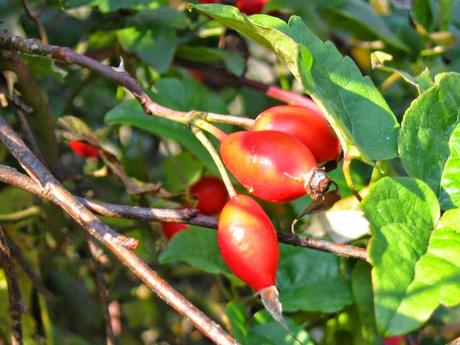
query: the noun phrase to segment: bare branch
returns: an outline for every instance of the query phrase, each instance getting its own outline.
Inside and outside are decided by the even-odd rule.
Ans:
[[[48,195],[50,200],[62,208],[78,223],[100,241],[107,241],[133,249],[139,245],[137,240],[123,236],[117,233],[96,217],[88,210],[69,192],[61,185],[59,181],[52,176],[45,167],[25,145],[23,141],[18,137],[1,116],[0,118],[0,139],[18,161],[24,169],[43,189],[46,195]]]
[[[197,214],[198,209],[184,209],[180,210],[139,207],[107,203],[99,201],[89,200],[82,198],[78,198],[84,205],[94,212],[104,216],[143,220],[141,221],[178,222],[190,224],[212,229],[217,229],[217,218]],[[336,243],[324,240],[315,239],[286,232],[278,232],[278,240],[283,243],[290,245],[314,249],[331,253],[342,256],[364,260],[368,260],[366,249],[349,245]],[[0,165],[0,181],[20,188],[45,198],[39,186],[30,178],[7,166]]]
[[[0,225],[0,264],[3,268],[8,286],[9,309],[11,321],[11,345],[20,345],[23,343],[22,338],[22,314],[25,310],[25,306],[22,299],[11,255],[6,238],[3,228]]]
[[[90,252],[93,259],[95,279],[99,297],[101,303],[103,316],[105,321],[106,341],[106,345],[115,345],[116,343],[114,333],[112,327],[112,323],[109,311],[108,302],[108,294],[107,289],[104,278],[103,269],[98,259],[101,251],[87,233],[85,233],[88,246]]]
[[[46,160],[41,151],[37,141],[28,121],[23,111],[16,106],[15,105],[14,110],[16,119],[21,129],[22,134],[29,146],[33,152],[40,160],[43,164],[47,165]]]
[[[314,101],[309,98],[290,91],[284,90],[276,86],[269,85],[242,77],[239,77],[232,74],[223,69],[213,67],[203,63],[176,58],[175,63],[183,67],[199,71],[201,73],[205,76],[205,83],[207,78],[213,80],[217,80],[220,82],[224,81],[230,84],[244,86],[263,92],[269,97],[276,99],[289,104],[303,106],[309,108],[318,108]],[[252,125],[253,119],[241,118],[247,120],[241,124],[241,126],[250,128]]]
[[[156,294],[180,313],[190,319],[193,324],[205,335],[217,344],[228,345],[234,345],[239,343],[234,339],[218,325],[173,288],[132,251],[128,247],[135,247],[133,242],[115,232],[87,209],[51,175],[4,120],[0,116],[0,139],[32,178],[28,186],[35,182],[41,189],[41,194],[58,205],[81,225],[88,233],[96,238],[120,260],[122,264],[128,268]]]
[[[54,294],[47,289],[40,276],[32,267],[32,266],[24,256],[21,250],[7,234],[5,235],[10,251],[12,257],[22,269],[29,278],[36,289],[40,293],[49,301],[53,301],[55,298]]]
[[[322,251],[336,254],[341,256],[359,259],[367,261],[368,259],[368,255],[366,249],[350,245],[343,244],[331,242],[326,240],[315,239],[286,232],[278,232],[278,240],[281,242],[286,243],[291,245],[314,249]]]
[[[193,118],[193,112],[184,112],[168,108],[160,105],[152,100],[148,94],[144,91],[137,81],[126,72],[111,67],[89,57],[78,53],[67,47],[63,47],[44,44],[37,40],[33,39],[27,39],[4,32],[0,32],[0,49],[14,50],[29,54],[45,56],[56,60],[62,63],[66,63],[78,65],[86,68],[97,73],[103,77],[113,82],[126,88],[139,102],[143,108],[145,113],[149,115],[153,115],[162,117],[188,125]],[[203,118],[218,122],[222,122],[224,118],[226,123],[230,123],[234,119],[236,123],[247,127],[252,125],[253,120],[235,116],[203,112]]]
[[[38,27],[41,41],[44,44],[48,44],[48,37],[44,26],[40,20],[40,14],[34,15],[32,12],[27,1],[28,0],[21,0],[21,3],[24,9],[27,16],[36,23],[37,27]]]

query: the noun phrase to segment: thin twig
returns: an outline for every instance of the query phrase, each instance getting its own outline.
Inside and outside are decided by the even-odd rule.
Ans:
[[[126,237],[117,233],[96,217],[88,210],[69,192],[65,189],[57,179],[52,176],[46,168],[27,147],[0,115],[0,139],[18,161],[24,169],[44,190],[53,202],[62,208],[78,223],[82,226],[100,241],[110,241],[117,245],[121,245],[134,250],[139,244],[136,239]]]
[[[67,47],[63,47],[44,44],[37,40],[33,39],[27,39],[13,35],[7,32],[0,32],[0,49],[4,49],[20,51],[24,53],[49,57],[63,63],[75,64],[86,68],[99,74],[105,78],[114,82],[124,87],[133,94],[133,95],[140,103],[146,114],[160,116],[178,122],[185,124],[189,123],[193,114],[190,112],[184,112],[171,109],[160,105],[152,100],[135,79],[126,72],[101,63],[98,61],[78,53]]]
[[[11,321],[11,345],[22,345],[22,314],[25,310],[25,306],[22,299],[11,255],[6,238],[3,228],[0,225],[0,264],[3,268],[5,275],[8,287],[9,310]]]
[[[351,172],[351,165],[352,159],[350,156],[346,155],[345,156],[343,160],[343,172],[346,183],[348,187],[351,191],[358,201],[362,201],[362,198],[357,189],[355,184],[354,184]]]
[[[359,259],[367,261],[368,259],[368,255],[366,249],[350,245],[343,244],[331,242],[326,240],[315,239],[286,232],[278,232],[278,240],[281,242],[296,246],[314,249],[322,251],[336,254],[341,256]]]
[[[23,136],[26,141],[31,149],[34,153],[40,160],[44,164],[49,168],[45,159],[39,147],[38,143],[27,119],[23,111],[16,106],[14,106],[14,111],[16,119],[19,124]]]
[[[82,203],[92,211],[104,216],[142,220],[143,221],[175,222],[186,223],[212,229],[217,229],[217,218],[197,214],[197,209],[184,209],[180,210],[170,209],[163,209],[140,207],[107,203],[103,202],[78,198]],[[368,260],[367,251],[363,248],[316,239],[285,232],[278,232],[278,240],[283,243],[290,245],[319,250],[342,256],[364,260]],[[12,168],[0,164],[0,182],[6,183],[23,189],[41,197],[45,197],[40,188],[32,179]]]
[[[40,39],[43,44],[48,44],[48,38],[45,27],[44,26],[40,20],[40,15],[34,15],[31,10],[27,1],[28,0],[21,0],[21,3],[24,9],[26,14],[29,18],[35,22],[39,30]]]
[[[112,327],[112,322],[109,311],[108,293],[104,278],[103,269],[99,261],[99,256],[102,254],[101,251],[86,232],[86,238],[87,244],[93,260],[94,266],[94,270],[96,286],[98,291],[99,299],[101,303],[102,309],[102,313],[105,321],[106,343],[108,345],[115,345],[116,341]]]
[[[25,113],[29,114],[32,113],[33,109],[22,101],[20,97],[19,97],[15,94],[11,95],[6,86],[1,83],[0,84],[0,93],[5,95],[9,101],[13,103],[13,105],[21,110]]]
[[[32,267],[32,266],[24,256],[21,250],[11,238],[6,234],[5,234],[12,258],[14,259],[24,272],[29,278],[36,289],[40,293],[49,301],[53,301],[55,298],[54,294],[47,289],[43,281],[40,276]]]
[[[73,218],[91,235],[97,239],[119,259],[123,265],[128,268],[156,294],[180,313],[185,316],[205,335],[217,344],[228,345],[234,345],[239,343],[218,325],[173,288],[154,271],[129,248],[135,247],[138,243],[131,242],[125,237],[123,241],[119,235],[96,217],[86,208],[51,175],[4,120],[0,116],[0,139],[27,172],[35,183],[42,189],[40,194],[56,203]]]
[[[244,86],[263,92],[269,97],[276,99],[289,104],[303,106],[309,108],[319,109],[312,99],[295,93],[290,91],[284,90],[276,86],[269,85],[242,77],[239,77],[232,74],[223,69],[213,67],[203,63],[181,59],[175,59],[175,63],[180,66],[198,71],[209,77],[220,81],[224,81],[230,84]],[[246,119],[249,120],[241,126],[250,128],[252,119]]]
[[[236,192],[228,174],[224,165],[221,160],[219,155],[213,145],[201,130],[194,126],[193,125],[192,131],[195,136],[207,150],[211,156],[214,162],[217,167],[222,179],[224,183],[230,198],[233,198],[236,194]]]
[[[226,133],[219,128],[203,120],[198,118],[193,121],[193,125],[211,134],[217,139],[221,142],[224,140],[227,135]]]

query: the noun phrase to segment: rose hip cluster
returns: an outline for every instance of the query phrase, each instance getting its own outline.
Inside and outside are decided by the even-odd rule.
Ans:
[[[220,152],[223,162],[241,184],[252,194],[263,200],[271,202],[286,202],[307,194],[315,197],[325,192],[330,183],[324,170],[318,166],[328,161],[337,161],[341,154],[341,147],[338,139],[321,112],[316,109],[287,105],[274,107],[264,111],[257,117],[251,130],[235,132],[224,137],[221,142]],[[265,290],[273,291],[275,282],[279,253],[276,231],[269,218],[259,204],[249,196],[239,194],[229,200],[222,210],[218,224],[218,244],[222,257],[232,272],[263,296]]]
[[[236,132],[222,138],[220,151],[223,162],[241,184],[252,194],[263,200],[271,202],[286,202],[307,194],[314,196],[323,194],[328,189],[329,181],[323,169],[317,166],[326,162],[338,160],[341,153],[339,141],[326,120],[319,110],[296,106],[276,106],[263,112],[257,117],[251,130]],[[276,231],[269,218],[260,205],[248,195],[238,194],[229,200],[223,182],[215,177],[205,177],[190,188],[190,193],[198,198],[197,208],[205,215],[214,215],[220,213],[218,224],[218,246],[223,259],[233,273],[264,297],[267,292],[273,295],[279,256],[279,251]],[[186,224],[176,223],[162,223],[165,236],[169,239],[177,233],[188,228]]]

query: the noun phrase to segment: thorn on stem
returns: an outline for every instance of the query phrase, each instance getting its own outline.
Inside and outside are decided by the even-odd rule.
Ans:
[[[124,60],[122,56],[120,56],[120,62],[118,67],[113,67],[113,70],[117,72],[124,73],[126,73],[125,65]]]

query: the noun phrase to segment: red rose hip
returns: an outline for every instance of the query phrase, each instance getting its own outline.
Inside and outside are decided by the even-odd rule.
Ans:
[[[198,200],[197,207],[202,214],[211,216],[216,214],[220,212],[224,206],[228,199],[227,191],[223,182],[219,178],[212,176],[204,176],[200,180],[191,187],[190,192],[191,194],[196,196]]]
[[[264,6],[267,2],[267,0],[236,0],[236,7],[242,12],[249,15],[260,13],[262,12]]]
[[[275,320],[285,325],[282,315],[282,307],[278,297],[278,291],[275,285],[279,256],[279,251],[276,231],[270,220],[262,208],[250,197],[243,195],[236,195],[227,202],[220,215],[218,225],[218,245],[222,258],[233,273],[257,292],[266,308]]]
[[[296,137],[305,145],[309,148],[318,163],[337,160],[340,156],[341,152],[341,148],[339,140],[329,125],[325,117],[319,110],[293,105],[282,105],[270,108],[259,114],[254,123],[253,130],[274,130],[288,133]]]
[[[402,335],[396,335],[396,336],[383,339],[383,344],[386,345],[406,345],[408,344],[407,337],[406,337]]]
[[[218,246],[221,254],[225,262],[232,272],[256,291],[275,285],[275,281],[279,255],[278,243],[275,229],[270,220],[262,208],[253,199],[248,196],[242,195],[237,195],[226,203],[220,215],[218,225]]]
[[[89,157],[99,158],[100,156],[100,151],[98,148],[86,143],[82,141],[71,140],[68,143],[73,152],[78,155],[85,158],[91,158]]]
[[[277,131],[265,130],[267,131],[243,131],[230,134],[222,140],[220,150],[222,159],[227,167],[241,184],[251,193],[264,200],[274,202],[282,202],[292,200],[308,193],[314,198],[326,191],[330,183],[324,170],[316,168],[317,163],[312,153],[301,141],[289,134]]]
[[[170,222],[161,223],[163,233],[168,240],[169,240],[178,233],[187,229],[188,225],[187,224],[171,222]]]
[[[217,3],[233,5],[235,6],[243,13],[250,15],[258,13],[261,13],[265,4],[266,4],[268,0],[200,0],[200,3]]]

